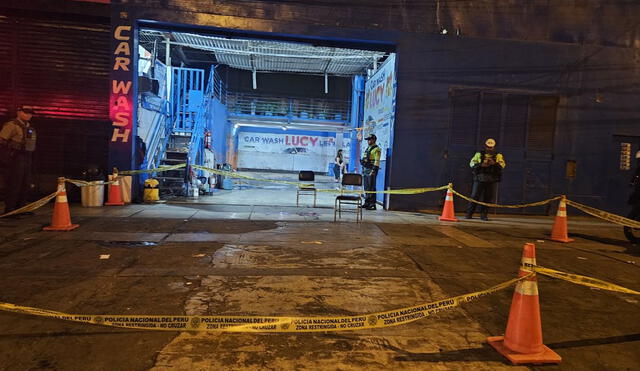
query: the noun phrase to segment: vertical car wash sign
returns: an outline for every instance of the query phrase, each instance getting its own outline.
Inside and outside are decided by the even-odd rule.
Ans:
[[[111,130],[109,150],[110,154],[110,165],[122,170],[131,170],[134,128],[134,88],[133,83],[134,71],[134,28],[130,17],[127,11],[120,7],[114,7],[112,18],[112,54],[110,93],[110,110]]]

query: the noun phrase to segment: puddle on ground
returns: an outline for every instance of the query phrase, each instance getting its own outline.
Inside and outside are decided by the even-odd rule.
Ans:
[[[138,247],[155,246],[159,244],[157,242],[145,241],[99,241],[98,243],[99,245],[108,247],[113,246],[121,246]]]
[[[212,256],[212,266],[218,268],[241,267],[254,267],[262,264],[266,264],[267,252],[268,246],[252,245],[237,245],[225,244],[222,248],[218,249]]]

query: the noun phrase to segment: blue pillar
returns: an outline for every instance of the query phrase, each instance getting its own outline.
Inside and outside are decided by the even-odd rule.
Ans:
[[[357,172],[360,168],[359,160],[361,156],[360,153],[360,144],[357,138],[357,132],[355,129],[362,126],[363,120],[364,98],[365,78],[361,75],[355,75],[352,80],[352,100],[351,111],[350,126],[352,130],[351,133],[351,138],[350,147],[351,159],[348,171],[351,172]]]

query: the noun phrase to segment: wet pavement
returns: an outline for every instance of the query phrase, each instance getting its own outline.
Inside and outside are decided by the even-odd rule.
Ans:
[[[50,209],[40,209],[33,218],[0,220],[0,270],[4,273],[0,296],[5,302],[79,314],[279,315],[306,316],[355,315],[400,308],[480,290],[515,277],[524,242],[536,242],[538,264],[556,269],[591,276],[638,290],[640,286],[640,249],[624,240],[621,228],[592,218],[570,216],[569,229],[575,243],[563,244],[547,240],[553,217],[496,215],[488,223],[476,219],[450,223],[438,222],[435,215],[383,211],[365,212],[364,223],[355,223],[351,215],[334,224],[332,208],[166,203],[108,208],[84,208],[72,206],[72,219],[81,226],[73,232],[40,232],[50,219]],[[486,336],[503,335],[513,291],[512,287],[456,309],[401,326],[335,333],[264,334],[232,333],[161,333],[108,328],[0,312],[0,370],[291,370],[298,369],[359,370],[460,370],[465,369],[634,370],[640,362],[640,297],[598,290],[540,277],[540,299],[545,343],[564,358],[559,366],[512,367],[485,343]]]

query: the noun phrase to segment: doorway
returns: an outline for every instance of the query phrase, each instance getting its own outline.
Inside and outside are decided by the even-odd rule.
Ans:
[[[358,161],[363,132],[374,132],[384,139],[383,164],[392,152],[393,119],[395,111],[395,54],[363,43],[357,47],[340,47],[339,43],[306,39],[284,40],[275,35],[232,35],[204,29],[184,31],[180,26],[159,29],[143,23],[138,32],[139,78],[138,131],[146,147],[144,167],[150,168],[187,162],[209,168],[235,172],[242,178],[220,176],[201,168],[171,170],[159,175],[161,192],[167,199],[206,203],[295,205],[296,185],[300,171],[315,172],[314,184],[319,188],[336,189],[339,185],[334,178],[333,166],[338,148],[342,150],[345,172],[359,172]],[[366,88],[375,78],[379,83],[374,87],[390,98],[376,122],[365,122],[365,112],[369,117],[376,113],[366,109]],[[316,204],[325,207],[333,206],[334,193],[323,193]],[[378,190],[385,187],[385,171],[379,171]]]

